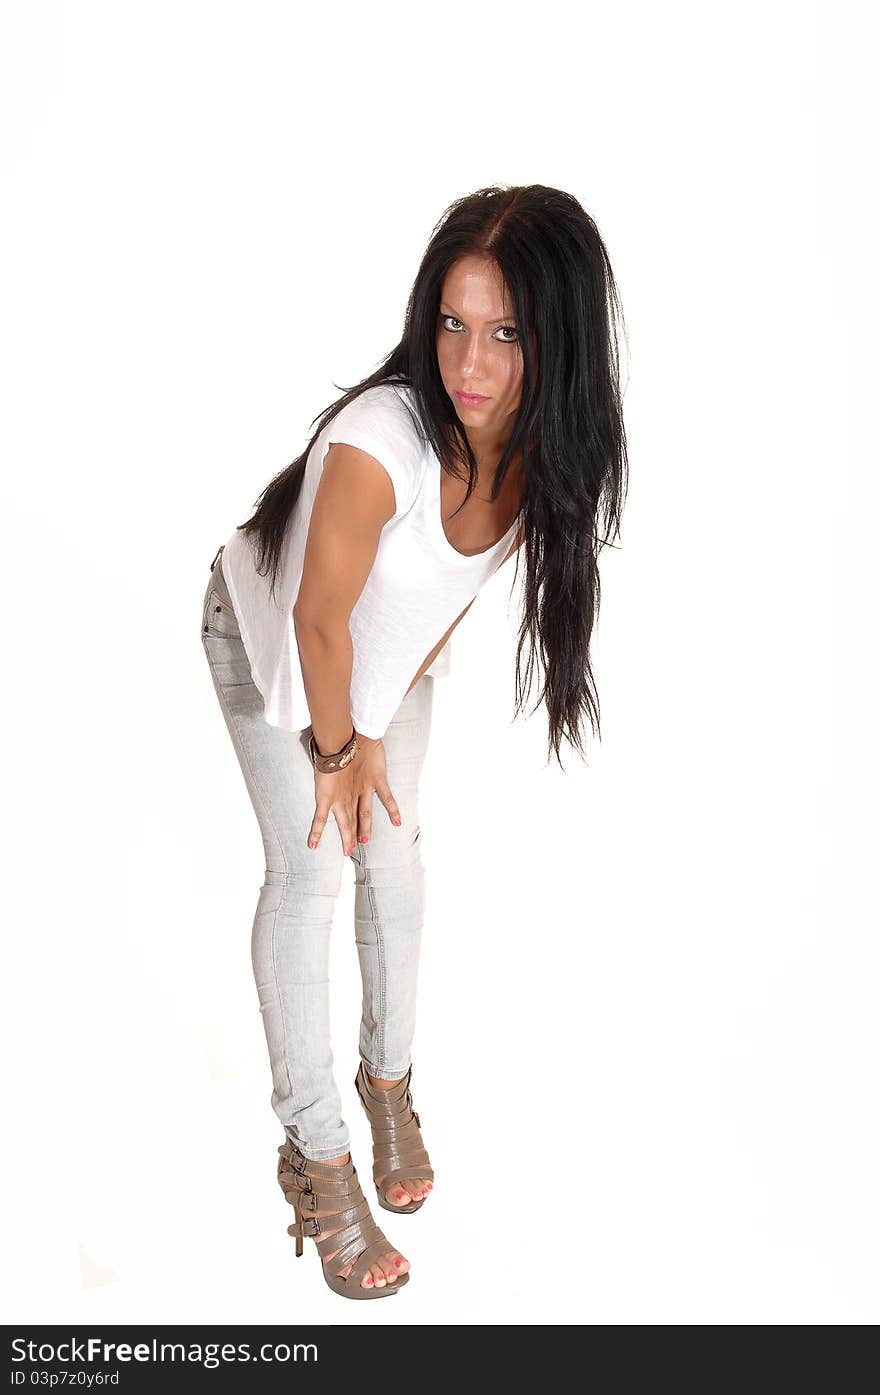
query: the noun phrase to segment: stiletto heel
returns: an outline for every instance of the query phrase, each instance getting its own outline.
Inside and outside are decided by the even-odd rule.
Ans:
[[[301,1231],[295,1232],[295,1257],[301,1257],[304,1251],[303,1237]],[[302,1217],[294,1200],[294,1207],[295,1221],[301,1225]]]

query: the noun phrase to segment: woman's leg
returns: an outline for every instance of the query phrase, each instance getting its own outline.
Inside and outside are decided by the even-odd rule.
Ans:
[[[401,810],[402,826],[394,827],[377,795],[373,801],[371,836],[368,843],[356,847],[355,929],[363,984],[363,1004],[359,1040],[360,1053],[368,1076],[368,1087],[386,1091],[401,1080],[409,1071],[416,1016],[416,990],[425,902],[425,880],[421,851],[418,803],[419,782],[427,749],[433,701],[433,676],[425,674],[404,699],[383,737],[389,785]],[[399,1206],[423,1199],[433,1186],[424,1176],[391,1181],[383,1193],[391,1205]],[[410,1149],[409,1160],[428,1165],[428,1153]]]
[[[305,734],[272,727],[263,718],[263,701],[253,679],[219,561],[214,567],[204,601],[202,638],[218,697],[260,827],[265,851],[265,876],[252,925],[252,962],[269,1052],[273,1086],[271,1103],[289,1138],[310,1159],[327,1161],[348,1153],[350,1139],[333,1070],[329,1022],[329,942],[335,902],[340,888],[344,854],[334,822],[329,823],[317,849],[309,850],[307,840],[314,811],[314,775]]]
[[[400,1080],[409,1069],[416,1016],[416,993],[422,928],[425,909],[425,875],[421,856],[418,800],[419,782],[427,749],[433,701],[433,676],[426,674],[405,697],[383,737],[389,785],[400,809],[402,825],[395,828],[377,795],[373,799],[371,835],[368,844],[357,843],[355,853],[355,932],[363,985],[363,1000],[358,1046],[367,1071],[378,1080]]]
[[[273,1082],[272,1105],[289,1139],[306,1158],[329,1164],[349,1164],[349,1137],[332,1068],[329,1027],[329,939],[344,855],[337,829],[328,825],[317,849],[306,846],[314,810],[314,775],[305,733],[287,733],[264,722],[262,698],[255,686],[221,567],[216,560],[204,599],[202,636],[216,691],[257,817],[265,847],[266,871],[253,924],[252,960],[269,1051]],[[364,1288],[391,1286],[409,1270],[409,1261],[389,1243],[360,1280]],[[327,1214],[335,1216],[340,1208],[331,1202],[328,1209],[314,1209],[311,1217],[322,1225],[322,1243],[337,1233],[338,1222],[328,1229]],[[343,1277],[349,1275],[357,1256],[337,1268],[335,1261],[340,1251],[332,1248],[321,1259]]]

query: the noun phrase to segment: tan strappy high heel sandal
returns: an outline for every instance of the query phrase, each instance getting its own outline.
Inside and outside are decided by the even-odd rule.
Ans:
[[[381,1255],[395,1250],[373,1219],[353,1164],[329,1164],[307,1158],[289,1141],[279,1147],[278,1179],[287,1201],[294,1206],[296,1220],[287,1230],[296,1237],[296,1258],[303,1254],[303,1235],[315,1237],[325,1280],[334,1292],[350,1299],[371,1299],[393,1295],[409,1281],[408,1271],[382,1286],[363,1287],[361,1281],[370,1267]],[[331,1268],[341,1269],[354,1260],[353,1268],[346,1277],[328,1271],[324,1256],[332,1253]],[[329,1213],[318,1217],[312,1213],[324,1209]]]
[[[396,1206],[386,1200],[385,1191],[398,1179],[423,1179],[433,1181],[434,1173],[421,1138],[419,1116],[413,1108],[410,1087],[412,1065],[403,1079],[389,1089],[371,1086],[362,1059],[354,1083],[370,1122],[373,1140],[373,1178],[380,1206],[389,1211],[402,1214],[411,1214],[421,1208],[426,1198],[410,1201],[407,1205]]]

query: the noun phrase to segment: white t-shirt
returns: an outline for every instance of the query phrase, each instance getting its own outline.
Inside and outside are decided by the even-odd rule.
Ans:
[[[376,458],[391,476],[397,509],[382,529],[374,562],[349,621],[353,650],[350,704],[353,725],[366,737],[381,738],[426,656],[504,560],[514,540],[518,518],[497,545],[473,557],[460,554],[447,539],[441,521],[441,462],[430,445],[423,440],[409,412],[415,410],[409,386],[397,380],[370,388],[340,411],[318,436],[308,456],[303,483],[287,533],[273,600],[268,577],[258,576],[251,542],[238,529],[225,545],[220,562],[237,617],[255,685],[263,696],[265,721],[286,730],[301,731],[312,723],[304,687],[292,611],[299,591],[308,526],[324,460],[331,443],[349,443]],[[439,677],[449,672],[451,639],[426,671]]]

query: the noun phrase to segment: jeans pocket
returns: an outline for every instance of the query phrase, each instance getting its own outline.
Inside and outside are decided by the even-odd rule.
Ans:
[[[240,629],[232,606],[213,588],[209,587],[204,606],[202,625],[203,637],[209,635],[220,638],[240,638]]]

